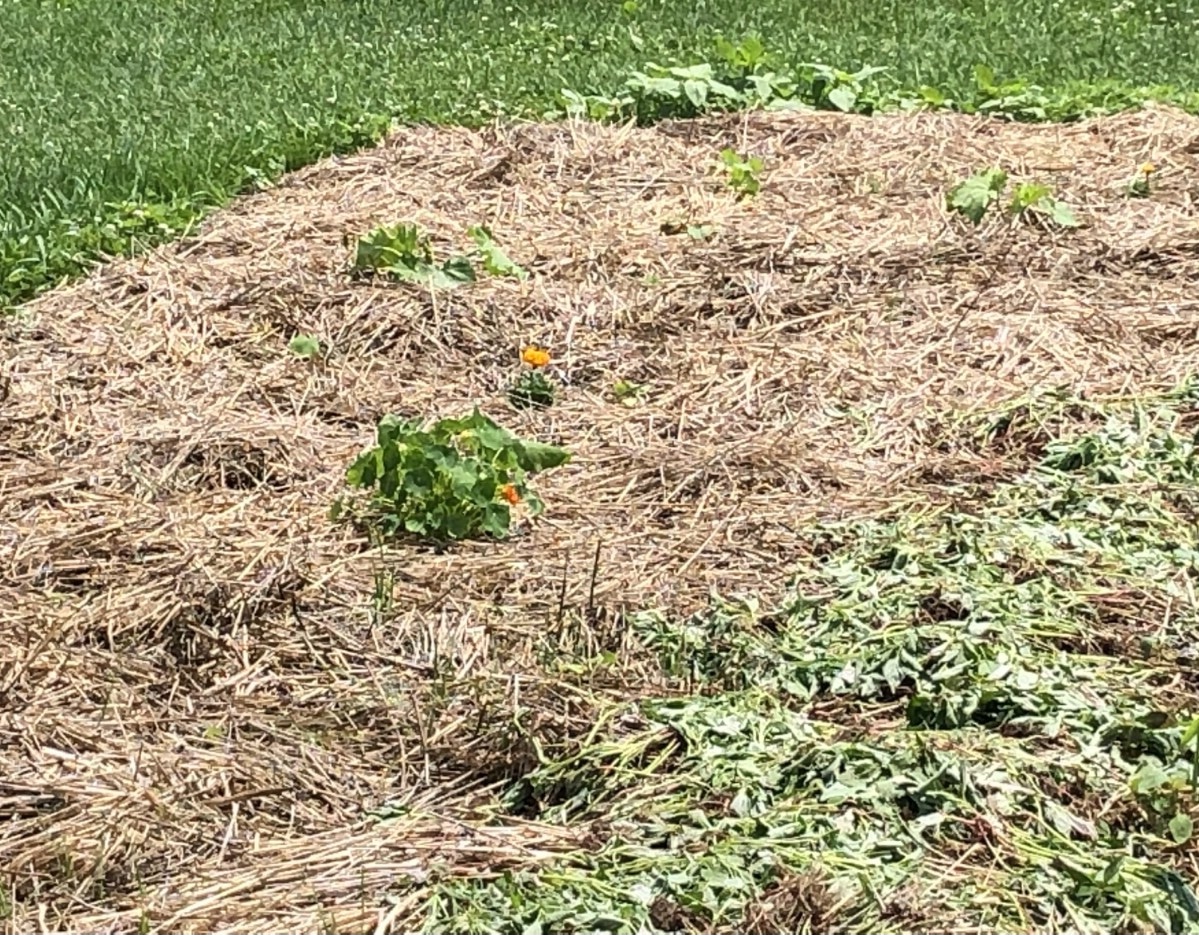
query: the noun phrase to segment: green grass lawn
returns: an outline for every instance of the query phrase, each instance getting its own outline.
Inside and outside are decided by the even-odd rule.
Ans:
[[[403,120],[478,123],[506,114],[537,115],[552,107],[561,87],[597,92],[618,88],[626,74],[647,62],[692,62],[712,59],[715,38],[759,33],[783,66],[814,60],[852,69],[869,64],[890,66],[884,82],[900,88],[930,84],[953,96],[971,92],[973,65],[985,61],[1000,74],[1058,89],[1077,83],[1127,89],[1155,85],[1199,89],[1199,42],[1195,34],[1196,0],[1018,0],[995,2],[868,0],[819,5],[767,0],[750,5],[672,0],[616,2],[361,2],[301,3],[282,0],[11,0],[0,39],[0,131],[8,147],[0,168],[0,301],[21,301],[64,274],[75,272],[97,251],[127,251],[133,240],[174,235],[201,211],[259,179],[371,141],[390,115]],[[1144,93],[1120,91],[1115,102]]]

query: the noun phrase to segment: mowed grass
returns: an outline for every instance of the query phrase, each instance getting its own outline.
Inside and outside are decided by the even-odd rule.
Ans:
[[[651,62],[690,62],[712,60],[714,40],[759,33],[782,66],[816,60],[850,69],[873,63],[891,68],[883,82],[895,87],[935,86],[951,96],[971,93],[973,65],[986,62],[1000,74],[1059,89],[1080,84],[1103,102],[1122,103],[1147,95],[1146,86],[1199,87],[1195,0],[1014,0],[1002,3],[941,1],[921,4],[864,0],[832,5],[769,0],[748,6],[686,0],[574,2],[302,3],[277,0],[165,0],[150,5],[127,0],[14,0],[5,7],[5,28],[0,37],[0,131],[7,147],[0,168],[0,302],[22,301],[62,276],[80,271],[96,253],[128,251],[135,243],[177,235],[210,205],[221,204],[236,192],[336,151],[362,146],[381,134],[390,119],[477,124],[508,115],[538,116],[553,106],[562,87],[599,93],[618,87],[630,70]]]

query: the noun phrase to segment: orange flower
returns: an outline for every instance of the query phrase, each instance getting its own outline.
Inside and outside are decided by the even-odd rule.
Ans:
[[[1156,166],[1150,162],[1143,163],[1140,168],[1140,172],[1146,175],[1150,175],[1156,171]]]
[[[510,504],[514,506],[520,502],[520,495],[513,484],[505,484],[501,489],[501,493],[503,497]]]
[[[523,349],[521,353],[521,360],[532,367],[539,368],[547,366],[550,361],[550,355],[548,351],[537,347],[530,346]]]

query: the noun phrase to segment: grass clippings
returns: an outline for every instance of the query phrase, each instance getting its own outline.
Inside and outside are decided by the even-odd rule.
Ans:
[[[210,219],[197,236],[44,297],[4,324],[0,457],[6,573],[0,579],[0,912],[4,931],[880,931],[1188,931],[1195,930],[1193,662],[1195,347],[1199,235],[1191,202],[1199,121],[1166,109],[1065,126],[1027,126],[952,116],[758,115],[640,129],[572,125],[400,132],[378,150],[315,167]],[[502,542],[379,544],[326,514],[381,415],[458,416],[477,403],[519,435],[570,448],[572,462],[537,479],[547,511]],[[351,276],[349,242],[380,224],[419,223],[449,256],[469,225],[487,224],[528,279],[488,277],[451,293]],[[944,208],[953,182],[994,164],[1020,182],[1044,178],[1084,225],[1067,230],[989,217],[976,228]],[[504,396],[528,344],[549,348],[558,392],[550,409],[511,409]],[[723,148],[763,154],[771,169],[754,199],[738,199],[712,168]],[[1150,159],[1159,167],[1152,198],[1125,198],[1128,174]],[[320,356],[302,360],[287,348],[298,333],[319,343]],[[618,380],[642,387],[633,406],[613,397]]]

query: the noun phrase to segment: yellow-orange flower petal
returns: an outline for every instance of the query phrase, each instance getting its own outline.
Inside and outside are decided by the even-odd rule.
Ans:
[[[520,502],[520,496],[514,485],[510,484],[505,484],[500,491],[502,496],[510,504],[514,506]]]
[[[550,361],[550,356],[549,352],[543,349],[535,347],[525,347],[521,353],[521,360],[530,366],[536,368],[546,367]]]
[[[1140,168],[1140,172],[1146,175],[1153,174],[1156,170],[1156,166],[1150,162],[1143,163]]]

